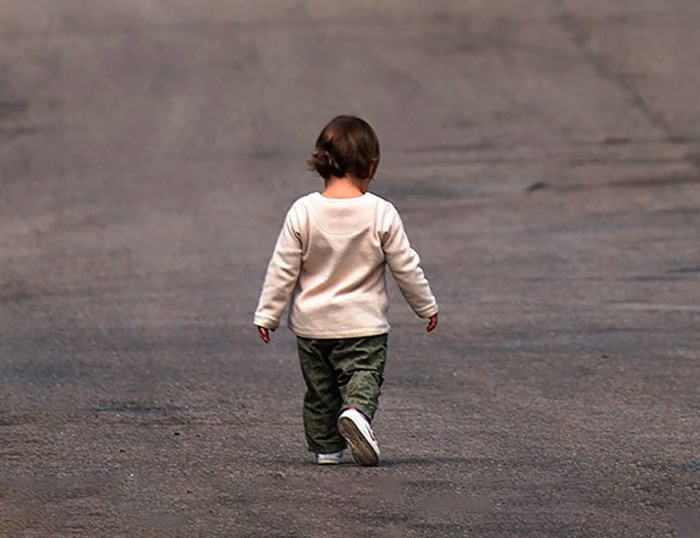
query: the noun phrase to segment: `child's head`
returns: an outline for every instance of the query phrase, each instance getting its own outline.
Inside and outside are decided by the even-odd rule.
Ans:
[[[314,170],[327,180],[333,176],[338,178],[350,175],[358,179],[365,179],[372,178],[377,168],[380,158],[380,151],[378,138],[372,127],[365,121],[357,117],[345,115],[340,115],[331,120],[322,130],[316,142],[315,151],[307,162],[310,169]]]

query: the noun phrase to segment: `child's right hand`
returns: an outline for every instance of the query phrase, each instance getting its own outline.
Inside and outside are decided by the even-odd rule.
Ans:
[[[270,336],[269,331],[268,329],[264,327],[258,326],[257,328],[260,336],[264,343],[268,344],[270,341]]]
[[[438,323],[438,314],[435,314],[429,318],[429,321],[426,329],[429,334],[431,332],[437,327]]]

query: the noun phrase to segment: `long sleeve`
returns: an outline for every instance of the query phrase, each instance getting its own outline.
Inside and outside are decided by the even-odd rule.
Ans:
[[[279,325],[280,319],[285,307],[289,301],[299,276],[302,258],[302,251],[298,223],[293,206],[287,214],[267,270],[261,294],[254,318],[255,325],[275,330]]]
[[[417,252],[411,248],[409,241],[399,214],[393,206],[389,206],[390,210],[384,216],[384,229],[382,245],[384,251],[387,264],[403,296],[417,315],[423,318],[428,318],[438,312],[438,306],[429,284],[420,265],[420,258]]]
[[[321,193],[315,192],[297,199],[287,214],[268,267],[254,319],[256,325],[270,329],[278,328],[284,309],[289,302],[289,328],[297,336],[308,338],[346,338],[384,334],[391,331],[388,316],[389,304],[385,276],[388,266],[406,300],[418,316],[427,318],[438,312],[438,307],[421,267],[418,255],[410,246],[399,215],[392,204],[370,193],[360,197],[345,199],[325,198]]]

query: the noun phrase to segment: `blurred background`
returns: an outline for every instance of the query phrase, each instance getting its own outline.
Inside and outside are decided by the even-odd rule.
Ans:
[[[700,5],[696,0],[450,0],[420,1],[248,0],[0,0],[0,536],[500,536],[698,536],[699,421],[700,127]],[[316,471],[304,450],[299,409],[303,392],[291,334],[278,330],[273,346],[261,346],[251,325],[265,268],[285,212],[294,199],[322,185],[303,165],[321,128],[340,112],[360,115],[374,125],[382,144],[382,161],[372,190],[397,204],[441,305],[441,328],[430,339],[398,294],[392,293],[392,346],[385,394],[377,426],[387,463],[372,472],[347,465],[336,475]]]

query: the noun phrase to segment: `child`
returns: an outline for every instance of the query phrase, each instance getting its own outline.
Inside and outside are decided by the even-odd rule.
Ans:
[[[419,256],[410,246],[398,213],[392,204],[367,192],[380,158],[379,142],[373,128],[362,119],[351,116],[337,116],[321,131],[308,165],[325,179],[325,190],[307,195],[297,200],[288,212],[268,268],[254,322],[264,343],[271,341],[269,331],[277,329],[283,309],[290,299],[289,327],[297,336],[298,352],[307,389],[304,400],[303,416],[307,443],[318,464],[339,464],[348,443],[356,463],[369,466],[378,465],[380,452],[370,425],[377,408],[387,351],[388,321],[388,302],[384,268],[388,266],[404,297],[418,316],[428,319],[427,332],[433,331],[438,323],[438,306],[419,263]]]

